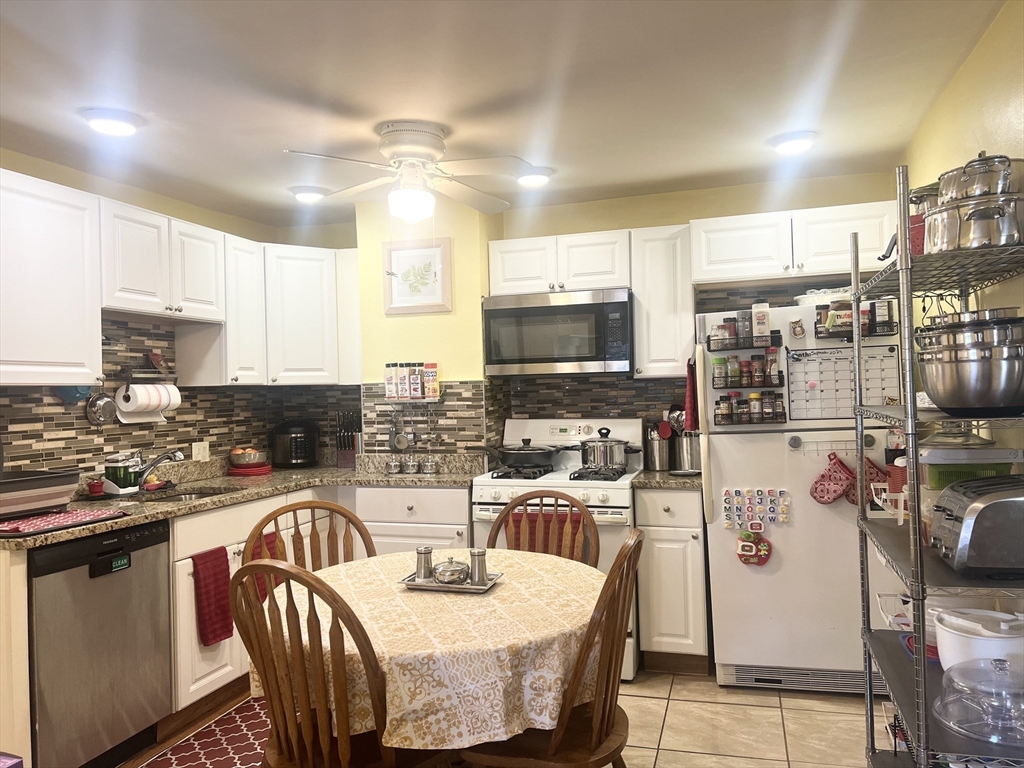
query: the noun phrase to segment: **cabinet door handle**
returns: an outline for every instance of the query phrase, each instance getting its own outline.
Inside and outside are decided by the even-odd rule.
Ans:
[[[272,377],[271,380],[272,383],[276,383],[278,379],[276,378],[278,377]]]
[[[782,267],[783,271],[789,271],[790,267],[790,265],[788,264],[783,264]]]
[[[637,374],[641,374],[643,369],[639,367],[635,369],[635,373]]]
[[[173,312],[174,310],[174,306],[169,304],[165,306],[165,310],[169,312]]]
[[[555,284],[552,282],[550,283],[549,284],[549,289],[553,289],[552,290],[555,288]]]
[[[239,381],[239,377],[237,374],[229,379],[233,382],[237,382]]]
[[[563,282],[560,282],[559,281],[558,286],[560,289],[564,289],[565,287],[565,286]]]
[[[699,535],[695,533],[690,535],[693,540],[697,540],[699,539]]]
[[[175,312],[182,313],[183,311],[183,307],[182,305],[178,305],[175,309]]]
[[[464,536],[464,532],[461,530],[460,530],[456,532],[457,537],[461,538]]]
[[[663,507],[663,512],[667,513],[671,511],[670,506],[667,505]]]
[[[106,377],[104,374],[101,374],[96,377],[97,381],[101,383],[106,381]]]
[[[796,263],[797,269],[801,270],[804,268],[804,264],[802,263]]]
[[[414,510],[414,506],[413,504],[409,504],[406,508],[410,512]]]

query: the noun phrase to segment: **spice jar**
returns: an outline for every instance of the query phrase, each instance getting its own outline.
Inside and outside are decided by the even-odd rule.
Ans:
[[[752,310],[738,310],[736,318],[736,333],[739,347],[749,347],[753,346],[752,339],[753,333]]]
[[[723,357],[712,358],[712,373],[713,379],[725,379],[727,375],[727,360]]]
[[[740,363],[737,355],[729,355],[727,358],[727,375],[730,386],[731,385],[736,387],[741,375]]]
[[[409,382],[409,398],[413,400],[418,400],[423,398],[423,362],[414,362],[409,364],[408,372]]]
[[[747,360],[739,362],[740,368],[740,379],[739,386],[744,387],[750,387],[752,380],[752,369],[751,362]]]
[[[728,394],[730,402],[733,415],[735,415],[738,411],[738,404],[741,397],[742,393],[738,391],[730,391]]]
[[[425,399],[438,399],[440,396],[440,385],[438,377],[438,368],[437,363],[426,363],[423,372],[423,394]]]
[[[775,401],[775,393],[770,390],[761,392],[761,405],[763,422],[770,423],[774,421]]]
[[[385,366],[385,376],[384,380],[385,388],[385,396],[387,400],[394,400],[398,399],[397,382],[397,363],[387,363]]]
[[[409,376],[408,374],[410,363],[401,362],[397,364],[397,391],[399,400],[407,400],[410,398],[409,389]]]
[[[739,399],[735,423],[740,424],[751,424],[751,414],[749,401],[746,399]]]
[[[751,386],[757,387],[764,386],[765,380],[765,355],[752,355],[751,360],[752,382]]]
[[[749,394],[750,423],[755,424],[762,423],[763,414],[762,413],[762,398],[760,393],[755,392]]]
[[[727,395],[720,398],[716,405],[717,424],[721,425],[731,425],[733,422],[731,399]]]

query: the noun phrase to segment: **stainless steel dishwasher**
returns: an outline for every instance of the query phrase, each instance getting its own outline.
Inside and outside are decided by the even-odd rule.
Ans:
[[[30,550],[29,555],[33,751],[35,768],[67,768],[83,764],[144,731],[172,711],[169,564],[169,523],[162,521]]]

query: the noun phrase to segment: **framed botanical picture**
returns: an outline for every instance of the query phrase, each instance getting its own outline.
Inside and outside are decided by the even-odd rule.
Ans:
[[[385,278],[385,315],[440,313],[452,311],[452,286],[450,237],[420,240],[387,242],[383,243],[383,255]]]

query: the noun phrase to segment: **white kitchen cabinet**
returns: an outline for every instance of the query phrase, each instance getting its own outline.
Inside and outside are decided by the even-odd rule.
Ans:
[[[683,225],[630,230],[630,250],[631,254],[630,279],[634,300],[635,378],[685,377],[687,363],[694,350],[693,293],[690,278],[690,245],[689,226]]]
[[[338,327],[336,265],[336,252],[331,249],[268,244],[265,248],[267,312],[267,362],[271,384],[336,384],[338,380]]]
[[[0,385],[96,385],[102,375],[100,232],[99,200],[96,196],[9,171],[0,169],[0,355]]]
[[[701,528],[643,527],[645,539],[638,570],[638,603],[640,630],[640,649],[644,651],[699,655],[707,655],[707,633],[703,534]]]
[[[691,243],[691,270],[693,283],[743,280],[760,277],[783,277],[792,270],[792,238],[790,212],[773,212],[696,220],[690,221]]]
[[[366,522],[365,524],[371,535],[377,555],[399,552],[414,552],[417,547],[431,546],[436,550],[469,547],[467,526],[388,523]],[[366,556],[360,540],[356,540],[356,558]]]
[[[377,553],[412,552],[418,546],[430,545],[436,549],[469,547],[469,491],[464,488],[404,488],[358,487],[355,496],[355,511],[371,533]],[[362,546],[357,542],[357,556],[363,556]]]
[[[229,683],[249,671],[247,653],[236,628],[231,637],[211,646],[204,646],[200,640],[196,619],[195,594],[192,558],[176,561],[173,566],[174,613],[173,632],[174,710],[178,711]],[[241,564],[244,542],[237,542],[227,546],[229,560],[232,576]]]
[[[897,218],[897,206],[895,200],[792,211],[793,243],[793,272],[798,275],[850,273],[850,233],[859,232],[860,271],[877,271],[887,263],[878,260],[885,252],[892,235],[896,232]],[[889,259],[896,257],[894,250]]]
[[[225,235],[221,232],[197,225],[172,219],[170,223],[170,249],[171,303],[179,318],[220,322],[225,320]]]
[[[491,296],[541,292],[557,289],[557,271],[556,238],[552,236],[493,241],[489,242],[489,274],[490,292]]]
[[[173,313],[171,284],[169,219],[165,216],[112,200],[102,199],[100,203],[101,227],[101,242],[104,308],[164,315]]]
[[[358,248],[336,250],[338,333],[339,344],[338,359],[338,384],[360,385],[363,381],[362,368],[362,358]]]
[[[617,230],[556,237],[557,263],[557,289],[562,290],[596,290],[608,288],[626,287],[630,286],[630,255],[628,230]]]

